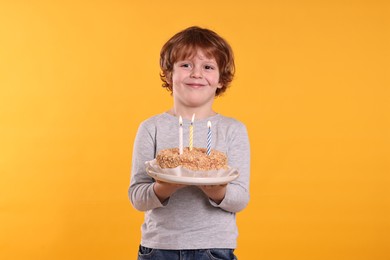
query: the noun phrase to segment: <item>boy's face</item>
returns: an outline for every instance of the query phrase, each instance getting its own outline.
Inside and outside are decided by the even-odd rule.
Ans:
[[[176,105],[180,105],[188,107],[197,107],[210,106],[210,110],[215,97],[215,93],[217,89],[222,87],[219,82],[219,69],[215,59],[206,57],[202,51],[198,50],[196,54],[191,57],[184,60],[178,61],[174,64],[172,75],[172,79],[173,95]]]

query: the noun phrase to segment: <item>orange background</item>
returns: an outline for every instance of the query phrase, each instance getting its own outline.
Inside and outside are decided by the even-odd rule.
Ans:
[[[242,120],[248,127],[252,152],[251,199],[249,207],[237,215],[240,233],[236,253],[240,259],[381,260],[390,259],[390,155],[390,92],[390,6],[388,1],[369,0],[363,1],[202,1],[13,1],[2,0],[0,8],[0,258],[13,260],[24,259],[135,259],[144,214],[132,208],[127,198],[133,142],[138,125],[142,120],[168,109],[173,104],[169,93],[160,87],[158,59],[161,46],[174,33],[193,24],[214,29],[230,42],[236,54],[237,73],[231,89],[215,102],[215,111]]]

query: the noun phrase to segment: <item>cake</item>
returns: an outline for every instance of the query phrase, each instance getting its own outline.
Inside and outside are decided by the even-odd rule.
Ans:
[[[179,148],[174,148],[166,149],[159,151],[157,155],[156,160],[158,164],[161,168],[174,168],[180,166],[191,170],[198,171],[205,171],[212,170],[227,169],[227,158],[225,154],[219,151],[212,149],[209,156],[206,152],[206,148],[194,148],[190,151],[191,150],[187,147],[183,149],[183,154],[179,155]]]

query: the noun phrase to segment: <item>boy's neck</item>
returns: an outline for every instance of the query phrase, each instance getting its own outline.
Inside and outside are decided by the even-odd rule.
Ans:
[[[168,111],[169,115],[170,114],[177,117],[181,116],[182,118],[190,120],[192,119],[193,114],[195,114],[195,120],[205,119],[206,118],[216,115],[217,113],[211,109],[212,110],[203,111],[200,109],[177,109],[173,108]]]

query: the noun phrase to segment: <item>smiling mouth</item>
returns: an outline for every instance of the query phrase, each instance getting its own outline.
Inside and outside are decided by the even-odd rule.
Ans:
[[[194,88],[200,88],[206,86],[202,84],[185,84],[188,86]]]

